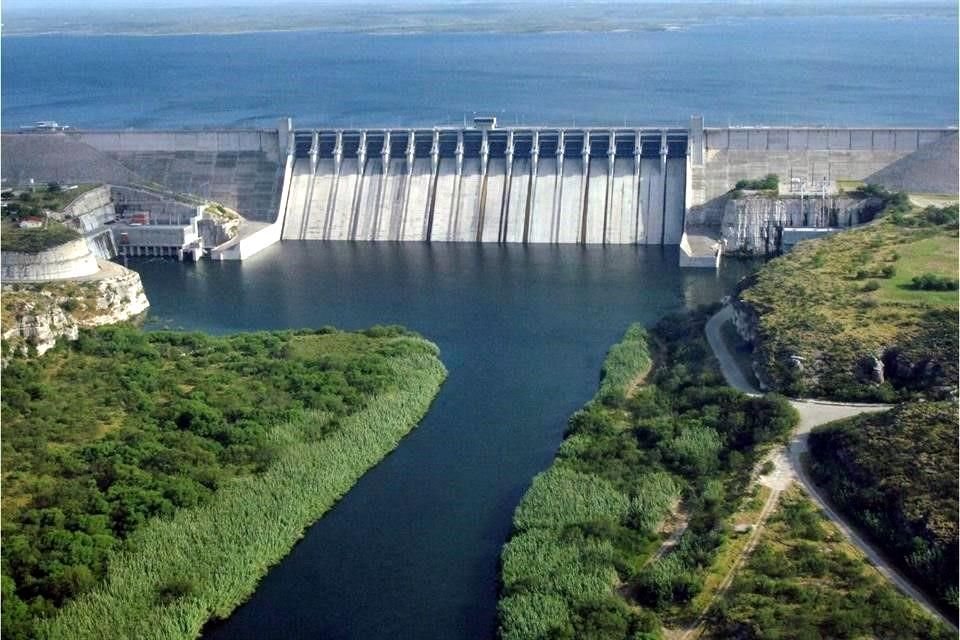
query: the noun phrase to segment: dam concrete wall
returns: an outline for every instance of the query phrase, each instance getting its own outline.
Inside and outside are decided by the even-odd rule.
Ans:
[[[138,186],[219,201],[270,228],[243,245],[251,249],[278,234],[282,239],[680,245],[686,231],[691,251],[718,238],[729,192],[738,180],[759,178],[774,172],[785,183],[798,178],[810,184],[848,180],[872,181],[898,189],[957,192],[957,129],[758,127],[705,128],[697,116],[686,127],[652,128],[447,127],[428,129],[293,129],[289,121],[278,130],[138,131],[89,131],[2,134],[4,184],[12,186],[34,181],[91,182]],[[222,251],[223,257],[247,253],[236,248]]]
[[[291,193],[285,214],[283,239],[533,243],[643,244],[679,244],[682,235],[686,197],[686,129],[646,129],[444,128],[438,129],[297,130],[293,137],[294,164]]]
[[[779,128],[763,127],[709,128],[699,131],[692,125],[691,139],[701,143],[694,151],[691,145],[691,190],[688,215],[692,224],[719,225],[725,203],[720,200],[740,179],[756,179],[772,173],[778,175],[782,184],[798,178],[811,185],[841,181],[870,181],[897,190],[956,193],[957,189],[956,153],[949,153],[949,142],[956,149],[957,129],[913,128],[828,128],[806,127]],[[942,163],[928,162],[922,174],[923,183],[912,184],[901,176],[909,171],[906,167],[895,173],[899,180],[885,179],[884,170],[892,166],[908,166],[921,157],[928,159],[932,152]]]
[[[2,278],[3,282],[37,282],[87,277],[98,273],[99,266],[85,239],[80,238],[37,253],[26,253],[10,251],[0,252],[0,261],[2,261]]]
[[[27,185],[31,179],[38,183],[53,181],[65,183],[96,182],[118,185],[145,186],[221,202],[249,219],[272,222],[277,216],[285,150],[280,148],[280,133],[275,130],[161,131],[123,131],[29,132],[4,133],[1,139],[4,186]]]

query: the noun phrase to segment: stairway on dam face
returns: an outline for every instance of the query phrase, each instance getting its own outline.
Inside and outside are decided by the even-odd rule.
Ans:
[[[619,244],[678,244],[682,235],[686,171],[686,137],[683,133],[654,131],[598,130],[499,130],[337,131],[299,132],[283,230],[283,239]]]

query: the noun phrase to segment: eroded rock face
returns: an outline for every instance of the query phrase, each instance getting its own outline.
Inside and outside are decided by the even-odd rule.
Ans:
[[[749,256],[775,255],[779,252],[782,230],[786,227],[838,228],[853,226],[869,220],[876,205],[874,199],[855,199],[833,195],[826,198],[809,197],[802,200],[796,197],[774,197],[758,194],[750,194],[739,198],[728,198],[724,204],[721,225],[721,235],[725,253]]]
[[[81,281],[67,281],[28,285],[7,284],[3,286],[3,323],[4,359],[17,352],[28,353],[32,346],[39,355],[54,347],[58,338],[77,339],[80,329],[116,323],[133,319],[144,313],[149,306],[139,275],[133,271],[112,263],[104,263],[100,278]]]

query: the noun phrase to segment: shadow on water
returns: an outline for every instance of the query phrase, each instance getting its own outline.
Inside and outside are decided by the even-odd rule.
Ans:
[[[328,638],[491,638],[495,633],[498,554],[510,530],[512,511],[534,474],[547,467],[559,443],[568,417],[594,393],[604,353],[634,320],[650,324],[669,312],[718,300],[749,267],[731,262],[720,272],[679,270],[677,248],[286,242],[245,263],[130,263],[141,272],[156,321],[148,320],[148,327],[173,326],[219,333],[250,330],[332,325],[347,329],[398,322],[438,343],[450,374],[423,423],[344,497],[262,581],[253,597],[226,620],[208,626],[206,639]]]

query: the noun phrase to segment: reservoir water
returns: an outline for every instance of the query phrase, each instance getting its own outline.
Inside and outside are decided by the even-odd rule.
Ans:
[[[2,126],[10,130],[37,120],[55,120],[84,128],[174,128],[208,126],[275,126],[279,116],[292,116],[300,126],[428,126],[460,122],[475,111],[500,115],[501,121],[534,124],[678,124],[694,113],[704,114],[708,125],[747,124],[825,124],[855,126],[955,126],[957,119],[957,31],[955,18],[822,17],[760,18],[702,24],[685,30],[608,33],[455,34],[427,33],[399,36],[311,32],[145,37],[105,36],[46,36],[2,38]]]
[[[361,243],[284,242],[248,262],[183,264],[168,261],[130,262],[141,273],[151,305],[149,326],[224,332],[333,325],[350,330],[378,323],[401,323],[438,343],[450,375],[422,424],[345,496],[265,578],[251,600],[225,622],[206,630],[210,639],[358,639],[492,638],[496,628],[497,555],[510,530],[512,511],[533,476],[547,466],[561,440],[567,418],[595,392],[604,353],[634,320],[650,325],[666,313],[719,300],[749,267],[730,261],[720,272],[678,269],[676,248]]]

